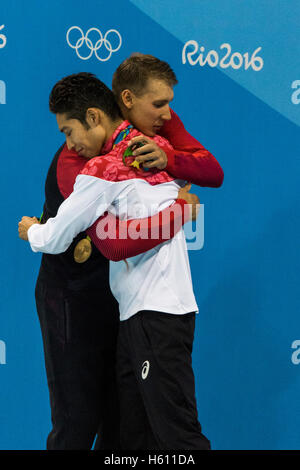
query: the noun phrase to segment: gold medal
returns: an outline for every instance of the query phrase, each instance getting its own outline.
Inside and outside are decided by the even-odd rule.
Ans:
[[[91,254],[92,250],[91,239],[87,236],[86,238],[79,241],[76,246],[74,250],[74,258],[75,262],[79,263],[83,263],[88,260]]]

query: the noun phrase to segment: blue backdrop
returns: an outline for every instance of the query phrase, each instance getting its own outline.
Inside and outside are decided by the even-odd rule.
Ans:
[[[43,449],[51,425],[41,337],[34,301],[34,287],[41,255],[32,253],[28,245],[18,239],[17,224],[22,215],[39,215],[43,207],[45,177],[53,155],[62,142],[54,117],[48,110],[48,95],[55,82],[65,75],[81,71],[94,72],[110,87],[112,74],[121,61],[135,51],[153,54],[170,63],[178,77],[173,108],[179,114],[188,130],[214,154],[224,169],[225,179],[221,189],[194,188],[205,207],[205,243],[202,250],[190,252],[194,288],[200,312],[197,320],[193,358],[200,422],[214,449],[300,449],[300,360],[299,291],[297,275],[299,271],[299,200],[300,50],[299,29],[300,5],[298,1],[240,0],[117,0],[110,2],[91,0],[85,8],[80,0],[54,0],[50,2],[12,0],[0,2],[0,62],[1,236],[0,394],[0,449]],[[96,29],[107,34],[105,46],[93,51],[79,38],[90,30],[87,37],[94,46],[100,37]]]

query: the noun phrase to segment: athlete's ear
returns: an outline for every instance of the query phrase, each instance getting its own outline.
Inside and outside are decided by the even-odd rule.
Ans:
[[[134,93],[131,90],[127,89],[126,89],[121,92],[121,101],[128,110],[132,109],[134,103],[135,97]]]
[[[101,123],[102,119],[101,118],[101,110],[97,108],[88,108],[86,112],[86,121],[89,127],[93,128],[97,126]]]

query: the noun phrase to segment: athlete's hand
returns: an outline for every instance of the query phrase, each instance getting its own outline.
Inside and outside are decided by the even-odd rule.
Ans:
[[[136,156],[135,160],[142,164],[144,168],[157,168],[161,170],[167,166],[168,161],[166,153],[152,140],[146,137],[141,135],[133,138],[129,141],[128,146],[132,146],[139,142],[146,143],[141,147],[137,148],[133,151],[133,155]]]
[[[200,209],[200,203],[199,199],[197,195],[189,192],[191,188],[191,183],[188,183],[178,191],[178,199],[183,199],[189,204],[190,212],[190,219],[192,220],[196,220]]]
[[[19,236],[22,240],[28,241],[28,238],[27,233],[30,227],[34,224],[39,224],[39,222],[37,218],[35,217],[31,217],[23,216],[21,220],[18,224],[18,228]]]

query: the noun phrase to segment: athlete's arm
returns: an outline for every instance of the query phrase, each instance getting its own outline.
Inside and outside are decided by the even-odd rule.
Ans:
[[[117,185],[110,182],[106,181],[86,175],[79,175],[76,179],[73,193],[61,204],[55,218],[51,218],[44,224],[35,224],[30,227],[28,231],[28,240],[33,251],[40,251],[46,253],[56,254],[64,252],[69,246],[77,234],[85,230],[94,223],[96,219],[104,213],[118,195],[124,186]]]
[[[175,177],[189,181],[200,186],[214,187],[218,187],[222,185],[224,177],[223,171],[220,165],[213,155],[209,151],[205,149],[203,145],[187,132],[181,120],[175,112],[171,109],[171,120],[166,122],[162,128],[160,134],[168,140],[175,150],[173,155],[168,156],[168,162],[166,170]]]
[[[118,261],[138,255],[147,251],[174,237],[181,228],[184,223],[190,220],[190,210],[186,201],[182,199],[177,199],[175,203],[151,217],[139,219],[134,219],[123,221],[109,213],[101,217],[86,231],[96,247],[105,257],[113,261]],[[134,231],[135,236],[131,237],[131,230]],[[138,238],[135,237],[138,233]]]
[[[221,167],[213,155],[199,142],[186,131],[182,122],[175,112],[171,110],[171,121],[166,121],[159,134],[169,141],[174,149],[165,152],[157,145],[153,139],[144,137],[147,144],[140,148],[135,150],[135,154],[144,167],[164,169],[170,173],[174,177],[188,181],[199,186],[218,187],[222,185],[224,175]],[[130,144],[136,143],[143,139],[143,136],[133,138]]]

